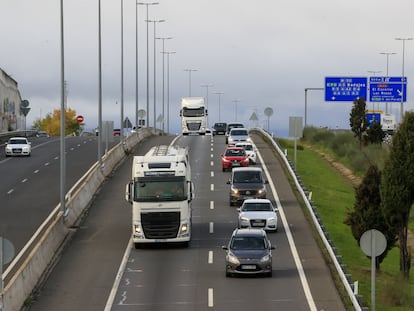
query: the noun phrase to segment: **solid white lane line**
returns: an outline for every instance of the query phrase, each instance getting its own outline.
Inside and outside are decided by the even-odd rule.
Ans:
[[[270,186],[277,205],[279,215],[284,227],[289,244],[295,264],[299,274],[302,285],[309,307],[311,311],[317,311],[316,305],[311,292],[298,252],[288,223],[282,206],[279,197],[268,170],[264,163],[263,159],[259,151],[257,151],[257,155],[259,159],[262,164],[264,171]]]
[[[131,237],[129,241],[123,257],[119,268],[115,279],[109,296],[105,307],[104,311],[110,311],[112,307],[114,300],[115,297],[118,290],[121,279],[127,263],[127,261],[130,255],[130,250],[131,252],[133,242]]]

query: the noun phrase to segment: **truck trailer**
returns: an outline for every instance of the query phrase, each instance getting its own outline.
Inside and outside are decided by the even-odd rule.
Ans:
[[[192,212],[191,202],[194,197],[194,186],[191,177],[191,171],[188,152],[187,148],[164,145],[153,146],[144,156],[134,156],[132,167],[132,179],[126,186],[126,200],[132,204],[132,238],[136,248],[145,243],[164,243],[177,242],[188,246],[191,236]]]
[[[194,134],[205,135],[207,126],[207,118],[208,112],[205,105],[204,98],[202,97],[187,97],[181,99],[181,108],[180,113],[182,128],[182,135]]]

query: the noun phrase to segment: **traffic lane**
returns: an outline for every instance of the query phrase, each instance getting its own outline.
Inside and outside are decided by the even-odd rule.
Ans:
[[[3,178],[0,187],[0,198],[1,202],[0,211],[0,235],[12,241],[17,252],[23,247],[41,224],[60,201],[60,164],[59,141],[51,141],[39,147],[34,155],[29,158],[8,158],[8,162],[0,164],[0,174],[8,178]],[[96,139],[89,140],[83,137],[71,137],[66,139],[66,184],[68,190],[96,161],[97,155]]]
[[[125,201],[125,185],[131,180],[131,170],[132,156],[129,156],[116,170],[101,187],[81,223],[74,229],[72,237],[59,256],[59,260],[53,268],[49,276],[37,294],[30,310],[55,310],[68,311],[77,310],[100,311],[104,309],[121,261],[131,235],[131,205]],[[174,138],[170,136],[156,136],[138,143],[134,151],[134,155],[142,155],[156,144],[167,144]]]
[[[279,221],[278,233],[268,233],[268,237],[272,244],[276,249],[272,252],[273,258],[273,278],[264,278],[260,276],[247,277],[225,278],[225,254],[224,250],[218,250],[216,255],[218,267],[224,277],[224,281],[216,282],[220,286],[216,286],[215,290],[218,294],[214,295],[215,307],[219,308],[234,310],[249,310],[263,305],[265,308],[287,310],[305,310],[309,309],[303,289],[299,279],[297,268],[293,260],[290,249],[283,226]],[[237,213],[237,207],[229,205],[229,195],[230,187],[227,183],[230,177],[230,172],[221,172],[221,163],[219,155],[225,147],[224,143],[224,139],[217,141],[217,152],[214,157],[218,159],[214,167],[215,175],[215,184],[214,189],[222,193],[215,201],[215,212],[211,214],[211,218],[214,223],[214,234],[218,237],[217,242],[222,242],[222,245],[227,245],[229,239],[232,232],[237,226],[238,211]],[[275,202],[271,192],[268,185],[268,198]],[[224,219],[228,221],[223,221],[223,215],[225,215]],[[254,166],[260,166],[260,162],[258,164]]]
[[[274,152],[259,135],[252,135],[253,140],[260,152],[269,171],[271,177],[275,186],[287,220],[289,224],[289,228],[293,236],[298,253],[314,300],[318,310],[346,310],[335,285],[329,268],[314,237],[314,230],[305,216],[295,196],[281,164],[279,160],[275,157]]]
[[[193,203],[193,234],[189,249],[178,249],[167,246],[136,250],[132,249],[114,303],[112,310],[202,310],[213,307],[218,310],[248,310],[254,307],[263,306],[273,309],[292,310],[306,309],[307,305],[293,260],[289,256],[289,249],[283,233],[270,236],[272,243],[278,246],[282,255],[280,260],[275,255],[275,261],[280,269],[274,272],[284,280],[275,284],[275,278],[252,277],[232,278],[225,278],[225,253],[221,246],[227,244],[230,236],[236,225],[237,216],[236,207],[230,207],[228,199],[228,185],[226,184],[229,174],[221,172],[221,164],[214,155],[216,149],[222,150],[222,145],[213,148],[213,157],[209,156],[205,146],[200,146],[203,139],[199,138],[190,145],[191,154],[189,159],[195,159],[191,166],[197,168],[194,178],[196,189],[196,197]],[[216,187],[217,183],[225,187]]]

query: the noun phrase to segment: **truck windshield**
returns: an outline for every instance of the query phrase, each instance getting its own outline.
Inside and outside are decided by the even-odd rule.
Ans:
[[[191,109],[187,108],[183,108],[183,116],[186,117],[201,117],[205,115],[205,111],[204,107],[200,107],[200,108]]]
[[[167,201],[182,201],[187,199],[187,184],[185,181],[184,177],[143,177],[137,179],[134,184],[134,201],[139,202]]]

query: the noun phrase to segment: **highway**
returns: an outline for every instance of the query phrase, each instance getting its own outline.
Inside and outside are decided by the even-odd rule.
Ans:
[[[0,189],[0,235],[13,243],[17,254],[41,224],[60,201],[60,139],[55,137],[45,138],[29,137],[32,144],[32,155],[28,157],[5,157],[4,150],[4,145],[0,145],[0,174],[1,178]],[[97,136],[84,136],[76,137],[70,136],[65,139],[66,145],[66,185],[69,190],[76,182],[97,160]]]
[[[125,185],[131,177],[131,157],[122,163],[114,174],[102,187],[81,225],[74,229],[71,239],[62,252],[51,273],[34,298],[31,310],[230,310],[251,310],[257,308],[275,310],[345,310],[332,281],[329,271],[318,247],[312,236],[312,231],[304,216],[276,157],[260,137],[253,135],[254,142],[260,151],[259,161],[263,164],[269,180],[268,198],[280,203],[279,232],[269,234],[272,244],[276,246],[273,256],[273,278],[243,277],[225,278],[224,252],[221,248],[228,240],[236,224],[236,207],[230,207],[228,195],[229,187],[226,183],[231,173],[221,171],[220,155],[225,149],[224,136],[193,136],[179,137],[175,144],[189,147],[196,197],[193,202],[193,237],[188,249],[169,246],[134,249],[130,241],[131,231],[131,206],[124,199]],[[140,143],[135,150],[135,155],[143,155],[152,145],[170,143],[174,136],[157,136]]]

